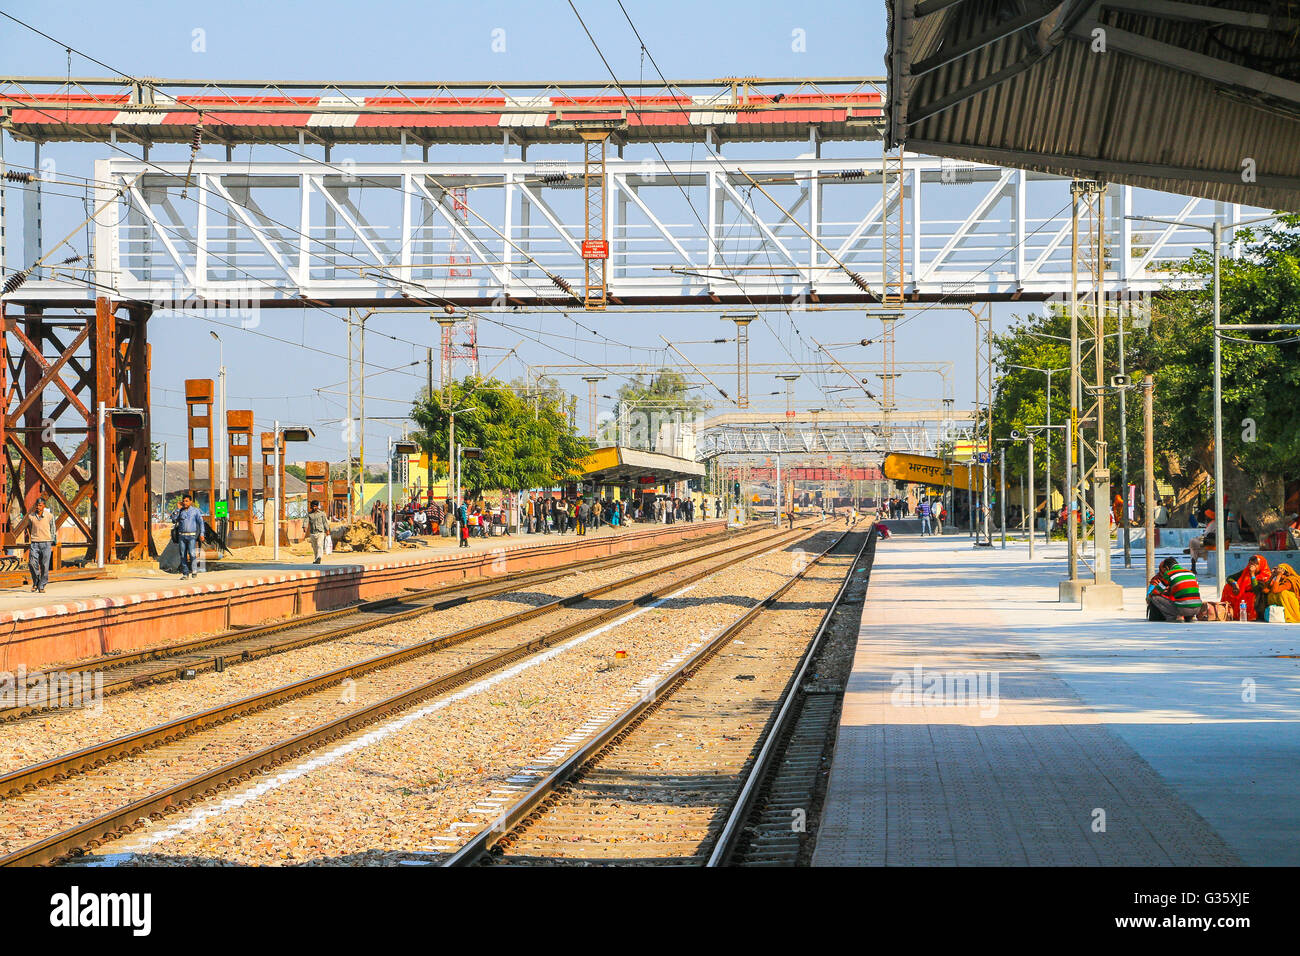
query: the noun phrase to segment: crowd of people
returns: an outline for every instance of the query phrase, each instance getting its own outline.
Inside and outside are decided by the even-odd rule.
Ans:
[[[505,500],[490,504],[482,498],[464,500],[458,504],[449,499],[425,504],[415,500],[397,508],[392,516],[385,501],[375,500],[368,515],[378,534],[386,537],[391,517],[396,541],[422,535],[459,536],[466,547],[468,538],[509,535],[513,526],[528,534],[584,534],[605,526],[616,528],[635,523],[671,524],[679,521],[692,522],[697,519],[697,507],[703,520],[709,518],[709,502],[702,499],[697,506],[695,498],[648,494],[626,500],[596,495],[557,495],[545,492],[533,492],[518,498],[518,516],[512,516]],[[721,497],[713,501],[713,517],[722,517]]]
[[[921,535],[942,535],[947,511],[940,496],[932,497],[921,497],[913,509],[913,505],[908,499],[896,496],[888,499],[884,502],[884,512],[891,519],[903,519],[913,515],[921,521]]]
[[[1196,576],[1171,556],[1161,562],[1157,573],[1147,584],[1148,619],[1170,621],[1213,620],[1268,621],[1270,609],[1276,607],[1286,623],[1300,623],[1300,576],[1289,564],[1283,563],[1271,570],[1265,555],[1257,553],[1251,556],[1245,568],[1225,583],[1218,602],[1204,602]]]

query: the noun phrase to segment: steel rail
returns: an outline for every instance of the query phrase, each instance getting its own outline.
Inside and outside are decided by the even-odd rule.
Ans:
[[[754,529],[737,533],[719,532],[686,541],[671,542],[631,552],[594,558],[557,568],[513,572],[490,581],[464,581],[384,597],[346,607],[309,613],[250,627],[233,629],[177,643],[116,655],[104,655],[54,671],[27,673],[27,686],[61,675],[115,670],[152,661],[174,661],[151,672],[104,682],[103,691],[108,695],[179,677],[185,670],[204,671],[226,664],[244,662],[344,637],[363,630],[405,619],[396,615],[256,648],[237,651],[233,655],[215,654],[204,660],[176,660],[218,646],[248,642],[286,631],[312,627],[334,620],[383,611],[385,607],[420,602],[423,612],[443,610],[510,591],[520,586],[543,584],[574,574],[653,559],[668,552],[705,546],[731,536],[737,537],[755,534]],[[56,709],[46,705],[21,705],[0,709],[0,723]],[[547,553],[562,553],[574,546],[548,546]]]
[[[743,825],[749,815],[760,786],[767,776],[771,761],[796,712],[795,702],[803,696],[801,689],[805,677],[820,648],[832,618],[852,582],[853,572],[862,560],[875,532],[871,531],[866,534],[837,593],[827,609],[811,642],[803,655],[799,666],[785,690],[780,707],[766,734],[760,751],[751,763],[743,785],[719,834],[706,866],[713,867],[725,865],[730,859],[739,839]]]
[[[438,638],[394,650],[247,697],[47,760],[0,776],[0,798],[43,784],[66,778],[72,774],[188,736],[194,733],[378,670],[384,669],[471,639],[543,616],[660,574],[748,548],[766,546],[772,534],[685,559],[663,568],[653,569],[543,604],[461,629]],[[369,629],[408,620],[430,612],[432,606],[417,607],[365,625]],[[335,633],[352,634],[360,628],[349,624]]]
[[[558,787],[574,777],[583,767],[598,760],[601,754],[687,681],[692,674],[721,648],[806,576],[810,569],[833,551],[850,532],[846,530],[828,547],[791,578],[765,598],[747,610],[679,665],[636,703],[591,733],[568,758],[543,778],[515,803],[442,863],[447,868],[473,865],[482,860],[495,845],[539,809]]]
[[[311,691],[327,687],[359,672],[357,668],[378,669],[386,658],[409,659],[479,635],[525,621],[553,609],[632,584],[649,577],[738,551],[731,559],[601,611],[596,614],[488,656],[451,673],[419,685],[246,756],[56,834],[0,858],[0,867],[47,863],[83,846],[133,830],[143,817],[156,817],[200,796],[208,795],[432,696],[436,696],[610,620],[701,579],[714,575],[787,539],[796,539],[807,531],[806,527],[764,535],[759,539],[640,574],[590,591],[496,620],[315,677],[163,725],[1,777],[0,787],[12,790],[14,779],[40,772],[46,781],[62,778],[50,775],[60,762],[81,767],[97,765],[94,752],[108,746],[133,746],[133,753],[146,748],[138,740],[142,734],[154,734],[158,743],[170,742],[195,731],[167,736],[195,719],[212,715],[210,722],[224,722],[307,692],[301,685],[312,684]],[[246,711],[218,719],[218,713],[241,705]],[[265,699],[277,694],[285,695],[273,702]],[[29,780],[23,789],[40,785]]]

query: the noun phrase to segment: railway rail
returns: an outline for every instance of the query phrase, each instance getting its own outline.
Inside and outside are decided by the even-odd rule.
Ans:
[[[127,832],[144,823],[411,706],[507,666],[756,555],[799,539],[809,531],[803,528],[756,533],[722,547],[436,638],[96,745],[0,777],[0,819],[8,829],[59,826],[56,831],[0,857],[0,865],[38,865]],[[612,600],[610,606],[592,611],[582,605],[653,578],[671,579],[650,591]],[[142,778],[161,789],[101,813],[102,794],[129,794]],[[351,680],[362,698],[345,714],[336,718],[338,698],[324,693]],[[565,618],[564,623],[532,633],[511,633],[552,615]],[[485,644],[451,656],[450,649],[480,640]],[[429,678],[429,663],[450,665],[448,670]],[[79,811],[70,792],[76,790],[87,803]],[[209,765],[197,774],[186,768],[196,763]],[[65,827],[69,814],[82,817]]]
[[[442,864],[449,867],[489,863],[691,863],[714,866],[729,862],[742,839],[754,836],[747,822],[756,809],[767,809],[770,796],[763,786],[772,774],[775,754],[789,751],[790,742],[809,750],[814,742],[793,735],[811,697],[804,683],[833,616],[842,611],[856,568],[866,573],[874,553],[874,535],[846,531],[796,575],[737,618],[669,673],[641,700],[591,732],[558,766],[541,778]],[[810,639],[807,628],[769,628],[770,646],[762,654],[720,653],[776,615],[803,602],[825,603],[827,608]],[[810,571],[832,565],[845,568],[842,576],[809,581]],[[643,848],[654,852],[649,857],[635,852]]]
[[[216,670],[332,640],[529,587],[534,587],[578,573],[613,568],[669,554],[708,546],[726,538],[736,539],[762,532],[762,528],[738,532],[725,532],[616,555],[595,558],[557,568],[509,573],[486,581],[465,581],[382,598],[345,607],[291,617],[264,624],[201,636],[179,643],[124,653],[98,656],[58,670],[60,675],[104,672],[102,691],[106,696],[153,684]],[[0,723],[32,716],[53,709],[43,705],[21,705],[0,709]],[[49,672],[28,673],[27,686],[52,685]]]

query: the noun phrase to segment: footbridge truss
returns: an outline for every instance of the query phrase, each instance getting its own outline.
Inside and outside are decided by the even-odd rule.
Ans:
[[[948,415],[936,412],[899,412],[892,416],[869,412],[801,413],[794,419],[765,418],[760,414],[730,413],[699,421],[696,428],[696,459],[703,461],[719,458],[766,459],[779,454],[791,460],[822,458],[839,455],[853,456],[854,461],[880,458],[892,451],[935,456],[952,443],[972,438],[977,427],[974,411],[955,411]]]
[[[754,305],[818,308],[877,304],[885,287],[914,302],[1045,299],[1069,293],[1071,269],[1070,180],[1044,174],[908,154],[891,174],[879,161],[822,159],[812,153],[793,159],[608,160],[602,165],[547,161],[355,163],[349,160],[243,163],[201,159],[190,164],[127,159],[97,160],[93,203],[108,206],[95,218],[91,254],[80,262],[37,267],[8,301],[87,306],[98,296],[199,308],[236,302],[251,307],[452,305],[501,310],[537,307],[582,307],[592,259],[604,257],[603,307]],[[1202,225],[1217,220],[1229,227],[1243,216],[1241,207],[1124,188],[1109,191],[1107,292],[1146,294],[1179,281],[1172,267],[1205,242]],[[1142,230],[1125,216],[1157,215],[1175,222]],[[38,188],[24,191],[23,203],[40,205]],[[900,256],[885,253],[901,234]]]

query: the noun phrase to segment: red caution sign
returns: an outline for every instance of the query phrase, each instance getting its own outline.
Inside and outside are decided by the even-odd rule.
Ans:
[[[609,259],[609,245],[608,240],[593,240],[589,239],[582,242],[581,251],[581,257],[585,259]]]

